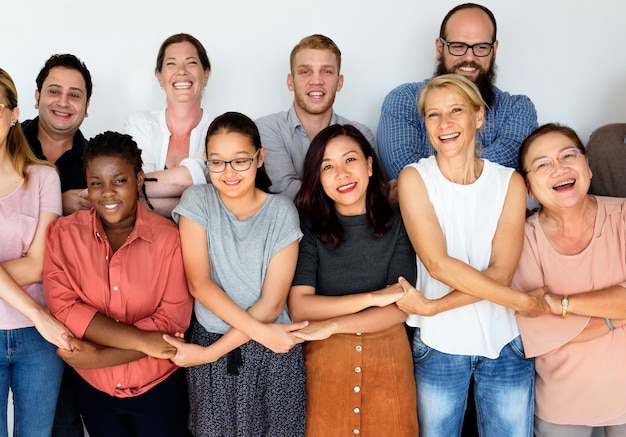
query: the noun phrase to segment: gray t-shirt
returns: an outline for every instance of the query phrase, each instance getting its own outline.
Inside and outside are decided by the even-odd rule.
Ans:
[[[260,298],[267,268],[272,257],[285,247],[302,238],[297,211],[291,200],[283,196],[269,194],[265,202],[253,216],[245,220],[239,220],[222,202],[215,187],[210,184],[200,184],[188,188],[183,194],[180,202],[173,212],[174,221],[178,222],[181,215],[206,228],[207,232],[211,278],[237,305],[246,310]],[[198,321],[209,332],[221,334],[225,333],[230,329],[229,325],[196,300],[194,309]],[[291,323],[286,307],[276,321],[278,323]]]

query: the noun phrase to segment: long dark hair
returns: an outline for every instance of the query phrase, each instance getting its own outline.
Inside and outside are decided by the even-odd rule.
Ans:
[[[208,144],[210,137],[217,134],[228,133],[238,133],[248,138],[257,151],[262,148],[261,138],[257,127],[253,120],[241,113],[237,112],[226,112],[213,120],[208,129],[205,145],[205,149]],[[265,165],[263,164],[256,171],[255,187],[267,193],[271,193],[269,189],[271,185],[271,181],[265,170]]]
[[[313,234],[323,242],[332,244],[334,248],[339,246],[344,236],[344,229],[340,222],[334,207],[334,203],[325,192],[320,179],[321,165],[327,145],[332,139],[343,136],[353,139],[358,144],[366,158],[372,158],[372,168],[373,174],[369,179],[366,195],[366,210],[373,237],[380,238],[391,228],[394,218],[393,210],[388,201],[389,188],[387,184],[387,178],[373,149],[368,141],[358,129],[351,125],[340,125],[336,124],[323,129],[312,141],[304,160],[301,190],[297,196],[296,203],[302,216],[311,219]]]

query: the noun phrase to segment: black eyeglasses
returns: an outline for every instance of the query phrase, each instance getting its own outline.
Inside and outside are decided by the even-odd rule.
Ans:
[[[444,38],[440,37],[440,41],[447,46],[449,53],[454,56],[461,56],[465,55],[468,49],[472,49],[473,54],[477,57],[484,57],[488,56],[491,52],[496,42],[490,43],[486,42],[470,45],[463,42],[447,42]]]
[[[229,163],[232,169],[238,172],[242,172],[246,171],[250,168],[255,157],[257,156],[261,149],[258,149],[251,157],[247,158],[238,158],[227,161],[214,159],[204,161],[210,172],[215,173],[220,173],[226,171],[226,165]]]

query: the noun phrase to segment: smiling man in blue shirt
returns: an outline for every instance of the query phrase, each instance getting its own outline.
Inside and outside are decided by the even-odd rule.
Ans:
[[[483,147],[481,157],[509,167],[516,168],[519,147],[528,134],[537,127],[537,117],[535,108],[529,97],[522,95],[512,95],[495,87],[495,60],[498,47],[496,20],[490,10],[478,4],[467,3],[454,7],[442,21],[439,37],[435,40],[438,63],[435,75],[454,73],[463,75],[475,82],[488,106],[484,126],[478,134],[477,142]],[[436,153],[426,135],[423,118],[417,109],[417,100],[423,87],[430,79],[420,82],[408,83],[398,86],[387,95],[383,102],[377,136],[378,149],[382,163],[390,177],[396,178],[404,166]]]

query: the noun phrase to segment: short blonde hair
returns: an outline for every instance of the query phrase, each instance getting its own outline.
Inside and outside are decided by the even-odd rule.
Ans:
[[[295,72],[295,58],[298,52],[305,49],[325,50],[329,50],[336,56],[337,62],[337,72],[340,72],[341,62],[341,52],[335,42],[328,37],[320,34],[313,34],[302,39],[292,50],[290,57],[290,67],[292,74]]]
[[[444,74],[433,78],[422,88],[418,102],[418,108],[423,117],[425,114],[425,102],[426,96],[431,90],[445,88],[455,91],[460,95],[478,112],[481,107],[486,110],[487,106],[478,88],[472,81],[461,75],[455,74]]]

